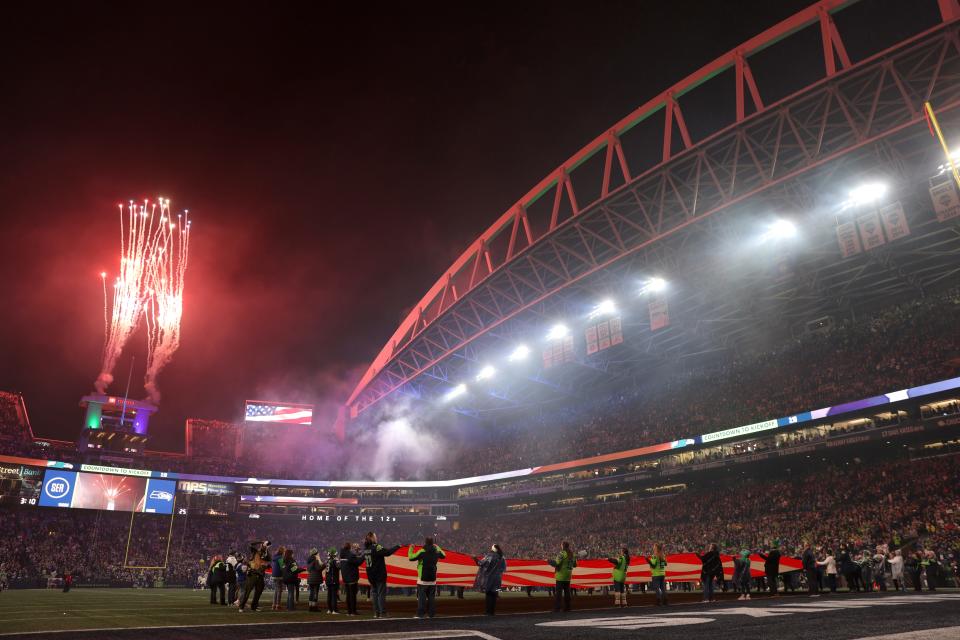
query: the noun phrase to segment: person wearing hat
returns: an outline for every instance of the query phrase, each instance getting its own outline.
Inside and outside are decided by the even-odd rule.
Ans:
[[[764,560],[764,570],[768,586],[772,597],[778,596],[778,585],[777,581],[779,573],[779,568],[781,555],[779,549],[779,540],[773,541],[773,548],[767,554],[759,553],[760,558]]]
[[[308,610],[312,612],[319,611],[318,602],[319,593],[323,580],[324,561],[319,556],[318,548],[310,548],[307,564],[307,569],[308,575],[307,582],[309,590],[309,605]]]
[[[325,573],[325,583],[327,591],[327,614],[338,614],[338,596],[340,577],[338,552],[336,548],[331,546],[327,551],[327,558],[324,569]]]

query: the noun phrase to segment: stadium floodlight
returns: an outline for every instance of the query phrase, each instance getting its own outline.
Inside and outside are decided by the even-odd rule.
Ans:
[[[476,377],[476,381],[480,381],[488,379],[493,377],[497,370],[492,365],[486,365],[479,371]]]
[[[548,340],[557,340],[561,339],[565,337],[569,334],[569,330],[567,326],[563,324],[556,324],[551,328],[546,336]]]
[[[508,361],[512,362],[516,362],[524,360],[529,356],[530,350],[526,345],[521,344],[516,347],[511,353],[508,357]]]
[[[662,277],[653,277],[643,283],[639,293],[642,295],[649,293],[656,293],[664,291],[667,287],[667,283]]]
[[[796,226],[790,221],[783,219],[778,219],[770,225],[765,235],[765,239],[785,239],[793,237],[797,234]]]
[[[882,198],[887,192],[887,185],[881,182],[872,182],[860,185],[851,190],[848,195],[847,206],[858,206],[867,205],[875,202]]]
[[[467,390],[467,385],[460,383],[447,392],[444,396],[444,401],[448,402],[464,394]]]
[[[616,303],[611,299],[606,299],[601,302],[593,309],[589,315],[590,319],[605,315],[610,315],[616,312]]]

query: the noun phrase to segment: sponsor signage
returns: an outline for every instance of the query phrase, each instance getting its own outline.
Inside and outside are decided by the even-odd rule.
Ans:
[[[752,434],[772,429],[777,428],[778,424],[778,420],[769,420],[761,422],[732,428],[716,432],[705,434],[700,437],[701,442],[705,443]]]
[[[184,493],[207,495],[230,495],[234,493],[233,485],[224,483],[200,481],[180,480],[177,484],[178,490]]]
[[[81,464],[80,471],[104,474],[124,475],[142,477],[151,477],[152,473],[150,470],[140,469],[135,469],[123,468],[99,465]]]

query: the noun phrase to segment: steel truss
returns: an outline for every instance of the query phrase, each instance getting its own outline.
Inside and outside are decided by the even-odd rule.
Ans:
[[[413,310],[371,366],[347,402],[352,417],[393,392],[421,395],[420,376],[443,382],[450,380],[450,359],[478,359],[470,344],[480,336],[516,335],[539,314],[555,314],[568,297],[556,295],[587,285],[595,289],[605,274],[636,267],[636,259],[661,265],[670,252],[684,250],[665,243],[674,235],[694,235],[707,229],[712,216],[763,197],[787,197],[796,202],[796,190],[807,174],[826,171],[844,157],[881,153],[887,140],[923,127],[922,103],[929,100],[946,115],[960,105],[960,32],[956,0],[939,0],[944,23],[890,49],[852,65],[830,13],[844,4],[838,0],[823,0],[738,48],[642,107],[551,174],[475,242]],[[811,22],[820,25],[824,49],[824,77],[818,82],[774,104],[764,105],[749,67],[748,54]],[[736,69],[736,123],[695,143],[690,137],[678,100],[685,90],[727,66]],[[663,114],[664,133],[661,163],[636,175],[619,137],[638,121],[659,109]],[[584,207],[578,200],[572,175],[576,168],[601,151],[605,152],[598,199]],[[528,215],[531,204],[552,192],[553,202],[548,226],[538,234]],[[822,275],[809,277],[803,285],[812,299],[822,293]],[[734,323],[740,311],[733,309],[718,321]],[[491,248],[498,238],[508,246],[499,254]],[[750,94],[755,111],[747,116],[745,94]],[[678,129],[683,148],[675,153],[674,131]],[[885,268],[895,274],[898,268],[888,256]],[[661,336],[663,348],[669,348],[671,336]],[[538,382],[559,388],[563,386],[541,378]],[[709,326],[695,329],[708,336]]]

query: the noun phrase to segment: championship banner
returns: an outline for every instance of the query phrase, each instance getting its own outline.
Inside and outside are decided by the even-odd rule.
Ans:
[[[503,587],[520,587],[531,586],[546,587],[555,586],[554,569],[543,559],[508,559],[506,572],[503,577]],[[466,554],[444,549],[446,557],[438,563],[437,585],[472,587],[478,570],[475,558]],[[579,559],[574,569],[571,583],[574,588],[598,588],[612,584],[612,565],[605,559]],[[388,587],[415,587],[417,579],[417,563],[408,560],[408,547],[404,546],[386,560],[388,575]],[[702,565],[695,553],[667,554],[666,580],[677,582],[691,582],[700,580]],[[633,556],[627,571],[627,583],[651,582],[650,569],[645,556]],[[802,569],[801,561],[797,558],[780,557],[780,572],[784,573]],[[764,577],[764,560],[754,553],[751,557],[751,576]],[[732,580],[734,568],[733,556],[721,555],[725,580]],[[367,585],[365,567],[361,566],[361,583]]]

